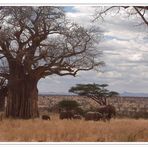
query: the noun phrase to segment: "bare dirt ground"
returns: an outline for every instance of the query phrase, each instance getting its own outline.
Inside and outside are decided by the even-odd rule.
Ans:
[[[51,116],[51,120],[47,121],[39,119],[29,120],[22,120],[6,119],[0,122],[0,141],[3,142],[11,141],[18,142],[22,141],[23,142],[131,142],[135,141],[142,142],[148,142],[148,120],[140,119],[137,120],[133,119],[113,119],[109,122],[98,121],[94,121],[76,120],[59,120],[58,115],[53,115],[55,116]]]

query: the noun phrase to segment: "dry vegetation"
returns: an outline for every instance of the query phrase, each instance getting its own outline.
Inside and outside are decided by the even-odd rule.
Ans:
[[[116,108],[118,113],[120,113],[124,112],[128,114],[128,112],[136,112],[143,111],[148,113],[148,98],[146,97],[116,97],[109,100],[110,104],[113,104]],[[51,108],[60,101],[64,99],[74,100],[78,102],[83,108],[85,110],[94,108],[98,108],[99,106],[96,102],[89,98],[89,99],[84,98],[79,96],[39,96],[39,103],[38,101],[39,108]]]
[[[109,122],[95,121],[73,120],[60,120],[59,121],[58,116],[53,115],[51,121],[44,121],[40,119],[28,120],[20,120],[6,119],[0,122],[0,141],[13,141],[17,142],[21,141],[26,142],[64,142],[68,141],[77,142],[112,142],[144,141],[144,142],[148,141],[148,120],[141,119],[137,120],[131,119],[113,119]]]

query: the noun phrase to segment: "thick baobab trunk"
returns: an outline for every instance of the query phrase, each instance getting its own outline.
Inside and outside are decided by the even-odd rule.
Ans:
[[[8,94],[6,110],[6,117],[18,118],[23,119],[27,119],[34,118],[39,116],[38,109],[38,94],[37,85],[37,81],[32,78],[29,78],[26,76],[22,78],[18,78],[18,80],[14,79],[12,79],[8,80]]]

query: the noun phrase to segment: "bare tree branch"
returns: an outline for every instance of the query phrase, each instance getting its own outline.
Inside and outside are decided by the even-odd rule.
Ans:
[[[99,11],[97,8],[94,18],[93,22],[94,21],[95,21],[100,18],[104,19],[104,16],[111,11],[115,9],[113,8],[117,8],[118,10],[117,14],[118,13],[120,12],[120,8],[124,8],[125,10],[129,8],[133,8],[131,9],[136,11],[132,12],[131,13],[130,11],[129,16],[133,15],[138,16],[140,16],[141,20],[145,23],[144,24],[148,25],[148,16],[147,18],[148,10],[148,6],[110,6],[112,7],[107,7],[102,10]]]
[[[5,58],[8,63],[9,68],[9,72],[5,73],[5,72],[0,75],[10,75],[11,77],[20,76],[20,75],[25,76],[35,77],[39,79],[48,75],[56,74],[60,76],[70,75],[75,76],[79,71],[83,70],[85,71],[93,69],[96,67],[103,65],[99,60],[99,56],[100,54],[97,50],[94,44],[95,44],[96,37],[94,33],[74,23],[72,23],[66,19],[63,9],[60,7],[15,7],[3,7],[0,11],[0,22],[2,25],[0,32],[1,39],[0,44],[0,54],[2,54],[0,59]]]

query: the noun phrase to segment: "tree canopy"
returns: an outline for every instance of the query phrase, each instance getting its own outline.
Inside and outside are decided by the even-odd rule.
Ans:
[[[107,105],[107,98],[111,98],[111,97],[119,95],[118,94],[118,93],[114,91],[110,91],[107,89],[105,88],[109,85],[105,84],[100,84],[102,85],[97,84],[93,83],[95,84],[78,84],[75,86],[70,88],[69,92],[75,93],[81,96],[85,96],[92,99],[101,105]]]
[[[17,70],[15,70],[16,67],[20,69],[22,74],[31,75],[35,75],[36,78],[39,79],[48,75],[56,74],[61,76],[66,75],[71,75],[75,76],[78,71],[83,70],[89,70],[94,68],[94,67],[102,64],[102,62],[96,60],[96,51],[94,45],[94,35],[88,30],[74,23],[69,22],[66,18],[62,7],[12,7],[2,7],[0,11],[0,22],[1,26],[0,33],[0,59],[7,60],[7,71],[2,71],[1,69],[0,75],[8,79],[13,75],[15,75]]]

